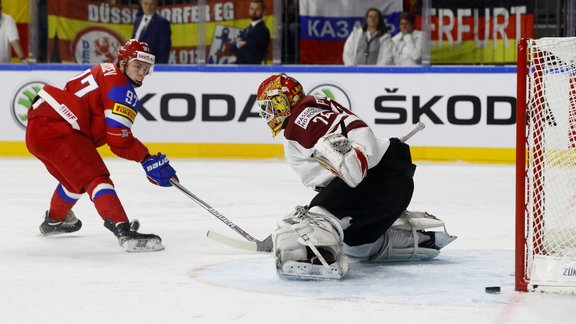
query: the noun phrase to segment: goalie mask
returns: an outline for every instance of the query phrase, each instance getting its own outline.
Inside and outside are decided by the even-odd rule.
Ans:
[[[258,98],[257,103],[259,110],[259,115],[266,121],[272,132],[273,137],[277,135],[281,130],[285,120],[291,113],[291,108],[297,104],[304,96],[303,87],[298,81],[282,73],[270,77],[263,81],[259,86],[257,94]]]

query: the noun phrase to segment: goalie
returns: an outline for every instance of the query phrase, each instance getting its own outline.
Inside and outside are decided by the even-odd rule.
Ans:
[[[281,220],[272,236],[277,271],[280,277],[307,279],[339,279],[345,275],[348,269],[347,257],[374,262],[430,259],[436,257],[441,249],[456,238],[447,233],[441,220],[427,213],[405,211],[411,200],[414,188],[413,177],[416,166],[412,164],[409,146],[396,138],[385,140],[377,139],[366,123],[345,107],[333,100],[323,97],[305,96],[301,83],[285,74],[278,74],[268,78],[261,83],[257,91],[259,113],[271,129],[273,138],[283,130],[285,158],[306,186],[313,188],[319,192],[306,207],[297,207],[295,211]]]

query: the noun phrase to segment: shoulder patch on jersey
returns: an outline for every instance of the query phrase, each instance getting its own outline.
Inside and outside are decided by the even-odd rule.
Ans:
[[[110,88],[106,96],[113,101],[130,107],[136,111],[138,111],[139,105],[139,101],[136,92],[131,84],[124,85],[117,85]]]
[[[300,112],[296,118],[294,122],[297,126],[299,126],[304,129],[308,129],[307,128],[311,120],[317,115],[323,112],[329,112],[325,110],[313,107],[307,107]]]
[[[125,105],[119,103],[115,103],[111,113],[122,116],[128,119],[129,119],[133,124],[136,117],[137,113],[131,108]]]

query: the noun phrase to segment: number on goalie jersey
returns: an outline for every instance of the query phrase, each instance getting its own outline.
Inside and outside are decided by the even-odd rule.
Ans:
[[[105,225],[117,237],[120,244],[128,251],[143,251],[163,249],[160,238],[152,234],[141,234],[130,227],[128,218],[117,196],[108,170],[96,148],[106,144],[119,157],[138,162],[152,158],[147,147],[132,135],[131,129],[141,105],[134,89],[142,85],[144,79],[149,73],[154,63],[154,57],[145,43],[130,39],[119,49],[117,63],[104,63],[96,65],[68,81],[63,89],[47,84],[39,92],[28,112],[28,124],[26,136],[26,143],[29,151],[43,162],[48,170],[59,182],[39,231],[46,235],[74,232],[80,229],[81,224],[71,209],[84,192],[88,193]],[[155,170],[159,173],[176,176],[167,159],[163,159],[162,170]]]
[[[318,207],[329,217],[335,216],[340,222],[344,235],[344,250],[348,255],[372,260],[401,259],[434,257],[438,253],[418,253],[418,248],[425,246],[436,251],[446,244],[434,245],[435,239],[441,236],[433,233],[423,233],[424,229],[441,226],[442,222],[417,222],[419,224],[426,223],[427,227],[415,226],[415,231],[405,231],[409,236],[388,232],[397,219],[404,215],[412,197],[414,186],[413,177],[416,165],[412,164],[409,146],[396,138],[385,140],[377,138],[367,124],[347,108],[331,99],[305,95],[301,84],[295,79],[284,74],[270,76],[259,85],[257,96],[260,116],[265,119],[274,137],[283,130],[285,158],[304,184],[320,192],[308,203],[309,208]],[[396,249],[411,245],[411,253],[395,254]],[[291,255],[280,251],[286,244],[274,247],[276,255]],[[299,223],[306,214],[299,211],[298,218],[287,223]],[[286,267],[276,265],[279,273]],[[429,214],[420,213],[424,218]],[[282,231],[288,230],[284,224]]]
[[[310,150],[318,141],[323,136],[335,132],[342,132],[342,122],[345,127],[347,132],[357,128],[366,127],[368,126],[354,114],[334,100],[325,97],[311,96],[304,96],[300,104],[292,108],[291,114],[294,118],[293,122],[287,124],[285,128],[285,138],[297,142],[303,147]]]

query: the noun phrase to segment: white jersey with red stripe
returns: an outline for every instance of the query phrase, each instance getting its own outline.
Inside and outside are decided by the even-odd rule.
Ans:
[[[378,139],[364,121],[334,100],[323,97],[307,96],[302,99],[298,105],[292,108],[291,114],[284,128],[284,150],[287,161],[292,168],[298,175],[305,186],[312,187],[325,187],[336,176],[324,168],[312,157],[314,146],[323,136],[334,133],[341,133],[348,137],[351,143],[361,146],[366,154],[369,169],[377,165],[389,146],[389,141]]]

